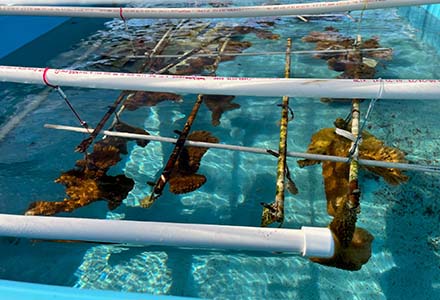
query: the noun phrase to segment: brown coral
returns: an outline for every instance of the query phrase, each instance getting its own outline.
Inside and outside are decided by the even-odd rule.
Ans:
[[[236,103],[232,103],[236,96],[216,95],[203,95],[203,101],[208,108],[212,113],[212,126],[219,126],[221,117],[224,112],[240,108],[240,105]]]
[[[338,30],[332,27],[326,27],[324,31],[323,32],[315,31],[310,32],[308,36],[303,37],[301,40],[304,42],[311,42],[330,41],[339,41],[343,39],[344,37],[340,34]]]
[[[143,129],[129,125],[119,120],[118,120],[113,129],[116,131],[129,133],[145,135],[149,135],[149,133]],[[137,144],[138,146],[143,147],[148,146],[146,145],[150,142],[148,140],[140,139],[128,139],[130,140],[134,140]]]
[[[31,203],[25,215],[53,215],[62,212],[71,212],[76,209],[82,207],[99,200],[106,200],[110,210],[116,209],[134,186],[134,181],[122,175],[115,176],[109,176],[105,175],[98,180],[90,178],[83,178],[83,173],[73,170],[62,174],[56,182],[63,183],[66,187],[66,193],[68,197],[61,201],[56,202],[44,201],[38,201]]]
[[[120,156],[121,150],[116,147],[112,145],[107,145],[108,140],[104,139],[102,143],[97,143],[94,145],[94,149],[92,153],[87,155],[85,160],[77,160],[76,165],[77,166],[84,170],[86,177],[93,178],[98,178],[103,176],[108,170],[112,166],[117,164],[121,160]],[[119,141],[119,139],[108,138],[111,140]],[[124,148],[125,150],[125,143]]]
[[[199,147],[185,146],[180,155],[170,176],[169,183],[171,193],[180,194],[190,192],[196,190],[206,182],[206,178],[204,175],[196,174],[200,166],[201,159],[208,149],[209,148]],[[194,131],[188,136],[188,140],[194,141],[215,143],[219,142],[218,138],[214,137],[208,131]]]
[[[361,269],[362,265],[366,263],[371,256],[371,245],[374,239],[374,238],[367,230],[360,228],[356,228],[352,239],[350,243],[347,247],[342,247],[337,237],[334,235],[335,245],[335,255],[331,258],[319,258],[315,257],[309,258],[314,262],[329,266],[347,270],[354,271]]]
[[[213,65],[215,61],[215,58],[211,57],[197,57],[195,58],[190,58],[185,61],[185,62],[180,64],[175,67],[175,71],[169,71],[172,73],[178,75],[196,75],[201,74],[206,70],[210,67],[209,66]]]
[[[224,52],[229,53],[240,53],[249,48],[252,46],[252,43],[248,41],[240,41],[230,40],[227,44],[224,50]],[[221,62],[229,61],[235,59],[235,56],[222,56],[221,58]]]
[[[138,91],[128,95],[126,100],[124,104],[127,110],[133,111],[137,109],[142,106],[154,106],[161,102],[166,101],[174,101],[178,102],[182,101],[182,96],[172,93],[160,92]]]
[[[322,164],[322,172],[324,179],[328,213],[334,217],[336,210],[349,192],[348,180],[349,164],[343,163],[324,161]],[[336,134],[334,128],[323,128],[312,136],[311,142],[307,150],[308,153],[329,155],[342,156],[348,156],[349,150],[351,146],[351,141],[341,136]],[[359,148],[359,157],[362,159],[367,159],[394,162],[406,162],[404,153],[398,149],[391,147],[385,146],[383,142],[378,139],[368,132],[364,131],[362,134],[363,140]],[[373,167],[366,167],[366,169],[384,178],[388,183],[397,184],[404,182],[409,178],[403,174],[401,170],[391,168]],[[299,166],[302,167],[318,163],[320,162],[307,159],[298,161]],[[345,129],[350,129],[350,126]]]
[[[262,29],[257,28],[249,26],[236,26],[233,30],[240,34],[244,34],[255,33],[258,38],[263,39],[275,40],[279,39],[279,35],[275,34],[268,30]]]
[[[76,209],[82,207],[99,200],[106,200],[110,210],[117,208],[133,187],[135,182],[123,175],[111,176],[106,174],[109,169],[121,160],[120,154],[127,154],[126,144],[127,140],[115,137],[107,137],[95,144],[92,153],[85,155],[85,158],[76,162],[76,168],[63,173],[55,182],[62,184],[66,187],[66,193],[67,197],[62,201],[53,202],[47,201],[37,201],[32,203],[26,212],[29,215],[52,215],[61,212],[71,212]],[[135,133],[148,134],[147,132],[139,128],[133,127],[120,121],[116,124],[114,129]],[[144,147],[148,142],[144,140],[135,140]]]
[[[356,45],[355,39],[344,37],[335,29],[331,27],[326,28],[324,32],[318,32],[314,31],[302,39],[304,42],[316,42],[316,50],[349,50],[358,49],[358,52],[337,52],[317,53],[315,57],[327,60],[329,69],[342,73],[336,78],[347,79],[373,79],[376,73],[375,67],[379,63],[371,58],[366,57],[371,57],[385,59],[390,59],[392,54],[391,50],[361,52],[362,49],[371,49],[380,48],[379,42],[377,36],[361,42],[360,45]],[[320,101],[327,102],[335,101],[330,98],[324,98]],[[337,101],[345,101],[345,99],[334,100]]]

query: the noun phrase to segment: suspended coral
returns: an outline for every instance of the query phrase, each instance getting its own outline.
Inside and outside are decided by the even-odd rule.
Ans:
[[[84,178],[84,173],[77,170],[71,170],[61,175],[55,182],[60,183],[66,186],[66,194],[69,196],[62,201],[55,202],[45,201],[37,201],[32,203],[26,212],[26,215],[53,215],[62,212],[71,212],[78,208],[88,205],[99,200],[106,200],[110,211],[116,208],[120,205],[134,185],[133,180],[126,177],[124,175],[110,176],[105,175],[99,178]]]
[[[314,31],[310,32],[308,36],[303,37],[301,40],[304,42],[315,42],[313,43],[324,41],[334,41],[332,42],[339,41],[340,41],[346,38],[339,33],[338,29],[335,28],[331,26],[325,28],[323,32],[318,31]]]
[[[236,103],[232,103],[236,96],[218,95],[203,95],[203,101],[208,108],[212,113],[212,125],[217,127],[220,123],[220,120],[223,113],[227,111],[234,110],[240,108],[240,105]]]
[[[346,37],[339,33],[338,30],[332,27],[327,27],[324,32],[316,32],[315,30],[301,40],[307,42],[316,42],[316,50],[321,51],[329,51],[316,54],[315,57],[327,60],[329,69],[339,72],[343,72],[336,78],[345,79],[371,79],[375,78],[376,72],[376,67],[380,63],[374,59],[391,60],[392,53],[392,49],[383,49],[375,51],[371,51],[371,49],[381,48],[377,36],[359,43],[355,39]],[[342,99],[322,98],[321,102],[347,102],[352,99]],[[370,49],[367,51],[362,51],[362,49]],[[349,52],[343,50],[351,50]],[[334,50],[341,50],[335,52]]]
[[[328,214],[334,217],[330,225],[335,241],[335,254],[331,259],[311,258],[313,262],[348,270],[359,270],[369,259],[371,255],[371,245],[374,238],[369,232],[364,229],[356,227],[357,215],[359,211],[359,203],[352,203],[352,194],[357,193],[357,200],[360,196],[356,185],[351,187],[355,182],[349,183],[349,165],[345,163],[323,161],[322,166],[322,172],[324,180]],[[335,128],[324,128],[312,136],[312,139],[307,151],[308,153],[341,156],[348,156],[352,141],[335,133]],[[359,147],[359,158],[390,162],[406,162],[404,153],[396,148],[385,146],[383,142],[379,140],[370,133],[362,131],[362,142]],[[407,181],[408,177],[398,169],[377,167],[366,167],[366,169],[384,178],[385,181],[391,184],[397,184]],[[352,126],[339,117],[335,122],[335,126],[341,129],[350,131]],[[298,161],[300,167],[316,164],[320,161],[306,159]]]
[[[346,270],[355,271],[361,269],[362,265],[368,262],[371,256],[371,245],[374,239],[374,238],[369,232],[364,229],[357,227],[355,229],[353,237],[348,246],[344,247],[340,244],[339,240],[334,234],[335,246],[335,255],[331,258],[318,258],[314,257],[310,258],[313,262],[319,263],[324,265]]]
[[[160,92],[137,91],[128,95],[126,100],[124,103],[126,110],[133,111],[143,106],[155,106],[159,103],[164,101],[168,101],[181,102],[182,98],[180,95],[172,93]]]
[[[366,49],[376,49],[381,48],[378,37],[374,37],[361,42],[359,45],[356,45],[356,40],[352,38],[344,36],[336,29],[332,27],[326,27],[324,32],[313,31],[307,36],[302,38],[302,42],[312,42],[316,43],[315,50],[323,51],[330,50],[351,50],[357,47],[359,50]],[[390,60],[392,56],[392,49],[382,49],[380,50],[362,52],[364,56],[386,60]],[[315,55],[315,57],[327,60],[331,58],[344,59],[346,53],[342,52],[333,52],[329,51],[328,53],[319,53]]]
[[[208,148],[200,147],[185,146],[182,151],[178,159],[170,176],[169,183],[171,192],[177,194],[187,193],[195,190],[202,186],[206,182],[206,178],[204,175],[196,174],[199,168],[202,157],[207,152]],[[206,131],[195,131],[188,135],[188,140],[201,142],[218,143],[219,140]]]
[[[170,73],[178,75],[200,75],[204,73],[204,71],[208,69],[210,65],[211,65],[215,62],[215,58],[213,57],[197,57],[195,58],[191,58],[186,60],[182,63],[181,63],[176,66],[174,71],[170,70]]]
[[[221,0],[223,1],[212,1],[208,2],[209,5],[213,7],[227,7],[231,5],[232,5],[232,1],[225,1]]]
[[[234,31],[240,34],[244,34],[255,33],[258,38],[263,39],[275,40],[279,39],[279,35],[267,30],[258,28],[251,26],[236,26],[235,28],[234,26]]]
[[[62,184],[66,187],[66,193],[67,197],[62,201],[53,202],[49,201],[37,201],[32,203],[26,212],[27,215],[52,215],[62,212],[71,212],[78,208],[85,206],[97,201],[102,200],[107,201],[108,208],[112,210],[116,208],[120,205],[134,185],[134,181],[124,175],[110,176],[106,174],[110,168],[118,163],[121,159],[120,155],[128,153],[125,139],[114,137],[108,137],[94,144],[93,153],[85,155],[85,158],[76,162],[76,168],[63,173],[55,182]],[[116,125],[115,129],[127,132],[136,133],[149,134],[145,131],[119,121]],[[136,140],[141,146],[145,146],[149,142],[144,140]]]
[[[149,133],[143,129],[136,127],[130,125],[123,122],[118,118],[117,122],[116,123],[113,128],[114,131],[130,133],[144,135],[149,135]],[[136,142],[137,145],[141,147],[145,147],[149,142],[149,140],[139,139],[125,139],[125,144],[127,140],[131,140]],[[122,152],[120,153],[127,154],[126,152]]]
[[[327,202],[327,210],[330,215],[335,216],[336,210],[344,200],[349,191],[348,175],[349,173],[349,165],[344,163],[325,161],[322,164],[322,173],[324,180],[325,190]],[[313,135],[307,150],[308,153],[317,154],[341,156],[348,157],[351,145],[351,141],[335,133],[335,128],[324,128]],[[396,148],[385,146],[384,143],[366,131],[362,131],[362,142],[359,148],[359,158],[366,159],[390,162],[406,162],[404,152]],[[377,167],[366,167],[366,169],[384,178],[386,182],[393,184],[398,184],[407,181],[408,177],[402,173],[400,169]],[[349,130],[352,128],[342,119],[338,118],[334,124],[339,128]],[[298,161],[299,166],[302,167],[320,163],[320,161],[306,159]]]
[[[237,54],[241,53],[252,46],[252,43],[248,41],[242,41],[230,40],[227,44],[224,50],[224,52],[229,53],[237,53]],[[230,56],[222,55],[221,59],[221,63],[222,62],[233,60],[237,57],[235,56]]]

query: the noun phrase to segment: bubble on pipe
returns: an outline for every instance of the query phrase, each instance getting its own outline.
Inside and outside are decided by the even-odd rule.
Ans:
[[[438,0],[346,0],[348,1],[326,2],[320,2],[278,5],[247,6],[213,7],[181,8],[133,8],[95,7],[77,7],[55,6],[0,6],[0,15],[21,15],[44,16],[83,17],[104,18],[122,18],[126,19],[133,18],[173,18],[177,19],[196,18],[230,18],[249,17],[272,16],[284,16],[327,13],[386,8],[405,6],[431,4],[440,3]]]
[[[236,226],[175,223],[92,219],[37,216],[28,216],[0,214],[0,236],[36,239],[73,240],[99,242],[122,243],[141,245],[153,245],[183,247],[211,249],[218,249],[299,253],[304,256],[323,257],[332,257],[334,253],[334,241],[330,229],[322,228],[302,227],[302,229],[268,228]]]

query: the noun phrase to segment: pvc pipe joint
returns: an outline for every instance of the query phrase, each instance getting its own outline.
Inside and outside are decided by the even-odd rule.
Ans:
[[[302,253],[303,256],[314,257],[329,257],[329,254],[334,254],[334,241],[331,230],[329,228],[309,227],[304,226],[300,228],[302,229],[304,236],[304,247]]]

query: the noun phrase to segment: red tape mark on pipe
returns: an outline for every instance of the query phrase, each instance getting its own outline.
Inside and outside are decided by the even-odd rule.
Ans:
[[[46,67],[43,72],[43,82],[48,86],[53,88],[57,88],[57,86],[50,84],[47,79],[47,73],[49,69],[50,68]]]
[[[119,14],[121,19],[125,22],[126,20],[123,14],[123,9],[121,6],[119,9]]]

